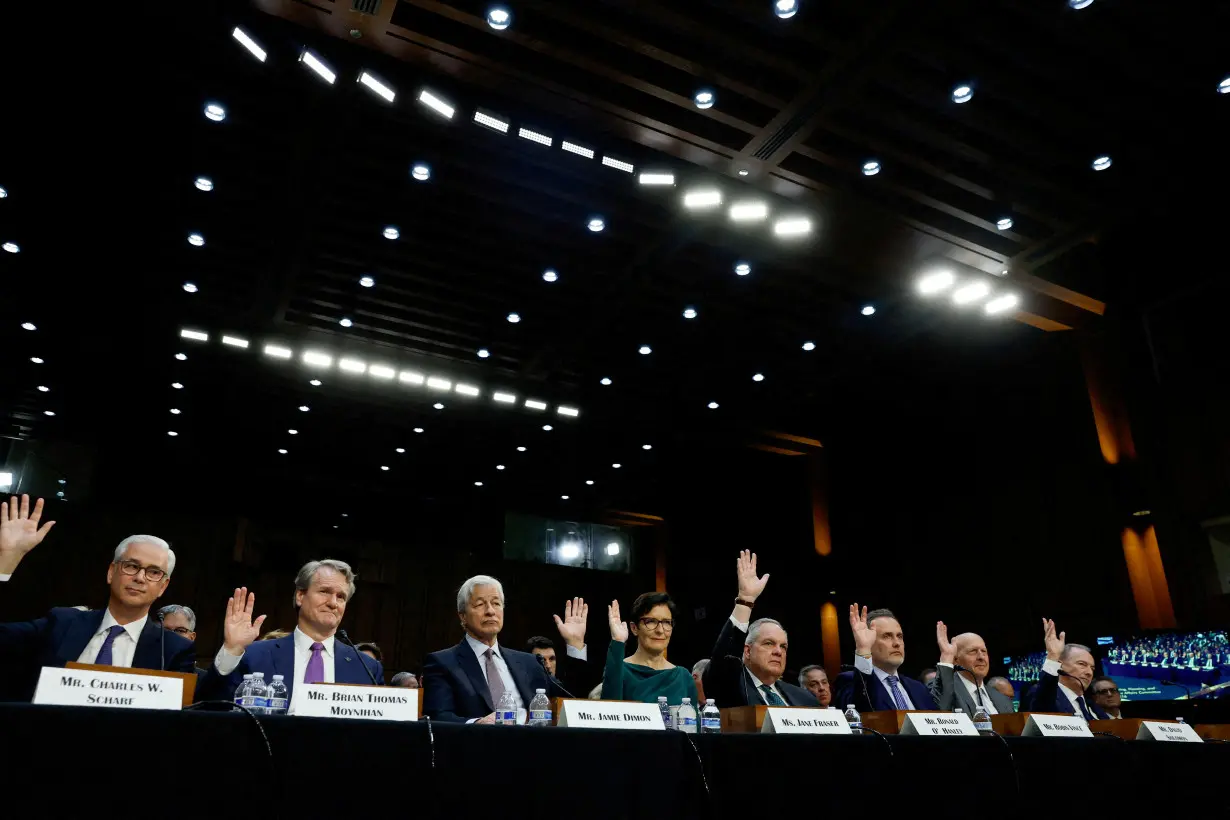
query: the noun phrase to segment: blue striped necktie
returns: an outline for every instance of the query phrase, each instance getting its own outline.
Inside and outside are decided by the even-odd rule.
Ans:
[[[897,710],[908,710],[909,708],[901,691],[898,685],[900,679],[896,676],[886,676],[885,680],[889,683],[890,688]]]

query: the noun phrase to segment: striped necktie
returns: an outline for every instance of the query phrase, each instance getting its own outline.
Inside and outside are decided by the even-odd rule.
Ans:
[[[888,683],[897,709],[903,711],[909,709],[902,692],[898,685],[900,679],[896,676],[886,676],[885,679]]]
[[[759,688],[762,692],[767,705],[772,707],[785,706],[787,705],[784,700],[777,695],[770,686],[766,684],[762,684]]]

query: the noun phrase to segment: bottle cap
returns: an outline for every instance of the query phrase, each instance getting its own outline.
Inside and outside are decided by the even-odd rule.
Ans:
[[[538,688],[540,689],[535,689],[535,694],[545,694],[545,689],[544,689]]]
[[[689,704],[690,706],[690,698],[688,697],[683,697],[681,703],[684,704]]]
[[[846,708],[849,710],[855,709],[855,705],[853,704],[848,704]]]
[[[280,674],[275,674],[272,679],[276,681],[280,680],[284,680],[284,675]]]

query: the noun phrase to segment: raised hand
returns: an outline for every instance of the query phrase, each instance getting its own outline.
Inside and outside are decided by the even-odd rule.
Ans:
[[[738,589],[738,597],[750,601],[755,601],[763,591],[770,577],[767,573],[761,577],[757,577],[757,555],[748,550],[742,550],[737,561]]]
[[[44,504],[41,498],[36,501],[33,511],[30,511],[29,496],[23,494],[20,498],[12,497],[6,502],[0,501],[0,571],[9,575],[25,555],[40,543],[54,525],[55,521],[49,521],[39,526]]]
[[[247,588],[237,588],[232,597],[228,599],[224,625],[224,647],[231,655],[242,655],[248,646],[257,640],[260,634],[260,629],[266,618],[264,614],[253,620],[252,615],[255,597],[253,593],[249,593]]]
[[[1043,618],[1042,623],[1044,630],[1044,641],[1048,660],[1060,661],[1066,642],[1066,632],[1060,632],[1056,635],[1056,628],[1053,620]]]
[[[585,638],[588,608],[583,599],[579,597],[565,603],[565,613],[562,620],[557,614],[553,616],[560,635],[568,645],[581,649],[585,646]]]
[[[947,628],[943,621],[938,621],[936,627],[937,644],[940,654],[939,662],[951,664],[955,663],[955,657],[956,651],[954,645],[949,641]]]
[[[865,606],[860,610],[858,604],[854,603],[850,608],[849,617],[851,629],[854,638],[856,655],[869,655],[876,639],[875,631],[867,623],[868,610]]]
[[[619,605],[617,599],[608,606],[608,619],[610,630],[612,640],[619,642],[626,642],[629,635],[629,630],[628,625],[621,620]]]

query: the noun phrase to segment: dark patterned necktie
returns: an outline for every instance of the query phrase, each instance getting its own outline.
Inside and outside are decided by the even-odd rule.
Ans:
[[[886,676],[885,680],[889,683],[890,689],[897,709],[905,711],[909,709],[902,692],[898,685],[900,679],[896,676]]]
[[[769,685],[763,684],[759,687],[763,694],[767,705],[775,707],[787,705],[773,690]]]
[[[118,624],[112,626],[108,629],[106,637],[95,658],[94,663],[98,665],[113,665],[113,644],[115,639],[120,633],[124,631],[124,627]]]

